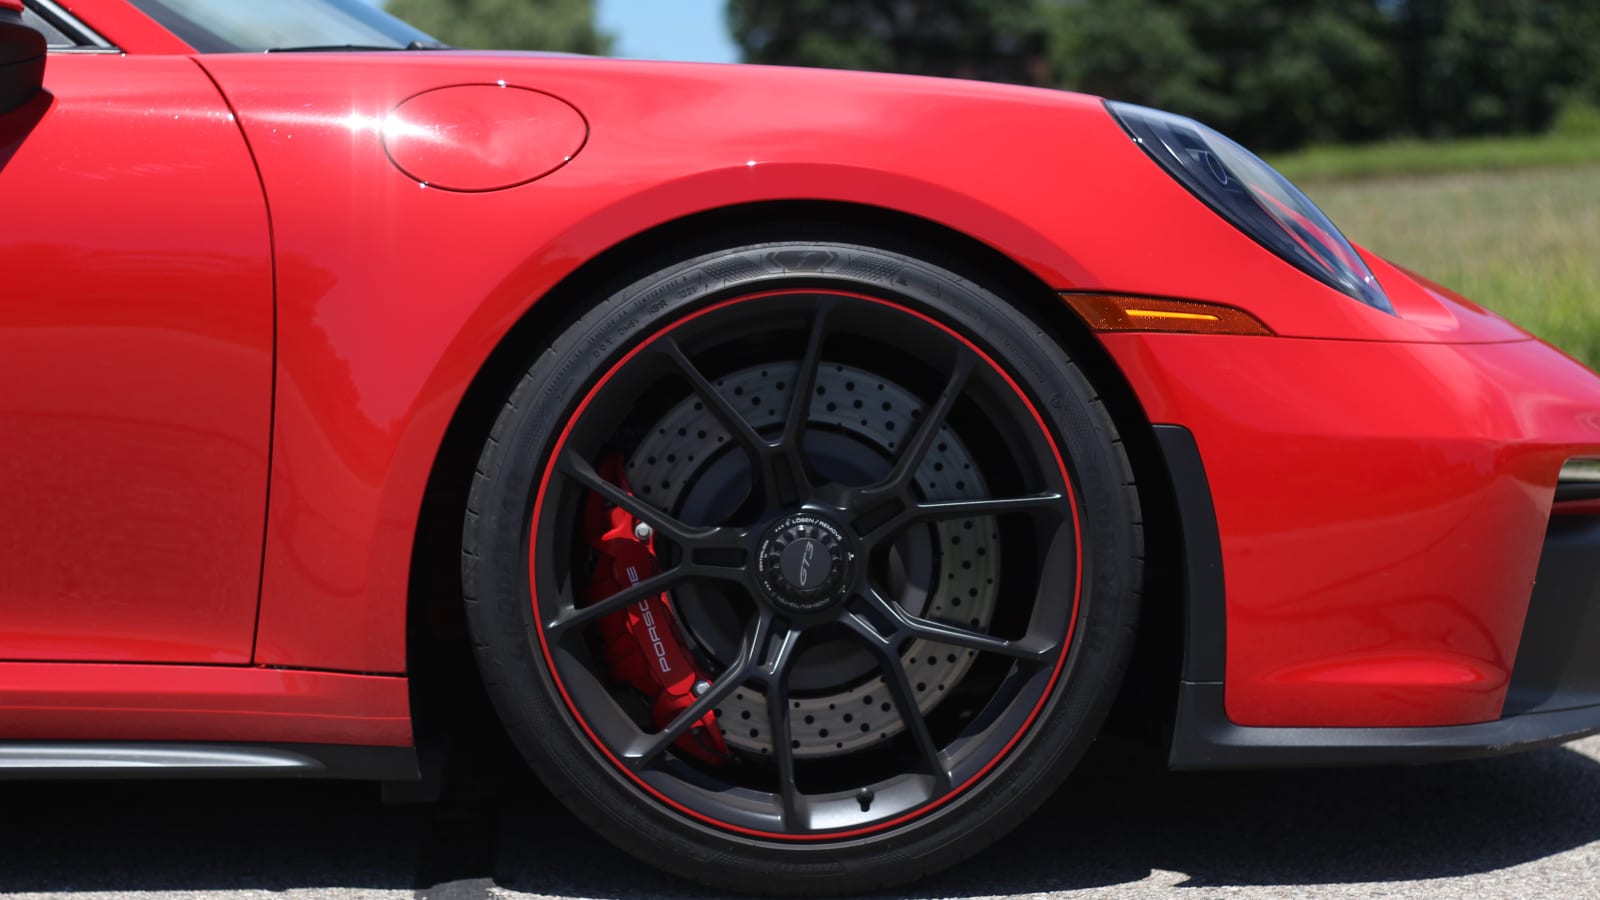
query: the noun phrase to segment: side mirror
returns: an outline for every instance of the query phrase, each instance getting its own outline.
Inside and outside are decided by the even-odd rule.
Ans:
[[[22,0],[0,0],[0,116],[10,112],[29,102],[42,90],[47,46],[44,35],[24,23]]]

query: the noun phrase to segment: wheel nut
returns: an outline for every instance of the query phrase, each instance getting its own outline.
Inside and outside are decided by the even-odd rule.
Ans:
[[[634,529],[634,536],[641,541],[647,541],[651,539],[653,532],[650,526],[643,522],[638,522]]]

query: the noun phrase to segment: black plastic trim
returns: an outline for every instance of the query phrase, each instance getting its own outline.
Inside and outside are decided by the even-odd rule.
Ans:
[[[74,50],[105,51],[121,52],[112,43],[60,6],[58,0],[24,0],[29,11],[75,44],[69,46],[51,45],[51,51]]]
[[[20,14],[9,10],[0,10],[0,116],[22,107],[41,92],[47,47],[44,35],[27,25]]]
[[[1177,720],[1169,767],[1182,770],[1311,767],[1424,763],[1495,756],[1563,743],[1600,732],[1600,705],[1518,715],[1478,724],[1435,727],[1389,728],[1271,728],[1238,726],[1226,718],[1222,683],[1185,683],[1181,686]]]
[[[308,744],[47,741],[0,741],[0,780],[25,780],[253,778],[316,778],[410,782],[422,778],[415,748]]]
[[[1209,483],[1196,440],[1188,429],[1171,425],[1157,425],[1151,428],[1166,462],[1181,530],[1185,597],[1185,649],[1182,679],[1194,682],[1223,681],[1226,661],[1226,624],[1225,585],[1219,531]]]
[[[1544,545],[1532,596],[1522,632],[1505,705],[1504,715],[1561,710],[1600,704],[1600,516],[1557,516],[1552,519]]]
[[[1577,502],[1600,499],[1600,482],[1565,482],[1558,485],[1554,502],[1559,503]]]

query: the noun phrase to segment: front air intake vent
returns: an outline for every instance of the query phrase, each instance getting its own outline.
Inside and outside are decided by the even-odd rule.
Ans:
[[[1600,459],[1576,459],[1568,462],[1563,468],[1559,477],[1556,496],[1556,503],[1564,503],[1591,500],[1600,500]]]

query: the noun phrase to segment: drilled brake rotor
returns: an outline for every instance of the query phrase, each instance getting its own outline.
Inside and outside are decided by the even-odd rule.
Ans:
[[[904,554],[896,562],[928,569],[900,573],[895,597],[910,613],[985,631],[994,610],[1000,550],[993,518],[943,521],[929,528],[934,544],[933,553]],[[818,757],[855,752],[896,736],[904,726],[881,673],[791,696],[790,729],[797,757]],[[808,428],[844,434],[890,461],[924,408],[906,389],[861,369],[825,362],[818,372]],[[691,396],[673,407],[654,425],[627,462],[629,481],[640,495],[659,508],[676,511],[686,487],[694,485],[731,439],[713,414]],[[716,387],[758,431],[780,428],[790,403],[797,363],[789,362],[746,368],[716,381]],[[915,476],[923,498],[930,500],[978,499],[987,495],[987,485],[962,441],[947,427],[942,429]],[[901,660],[923,715],[931,711],[971,668],[975,652],[917,639],[906,644]],[[749,753],[771,753],[765,694],[745,687],[716,709],[727,744]]]

